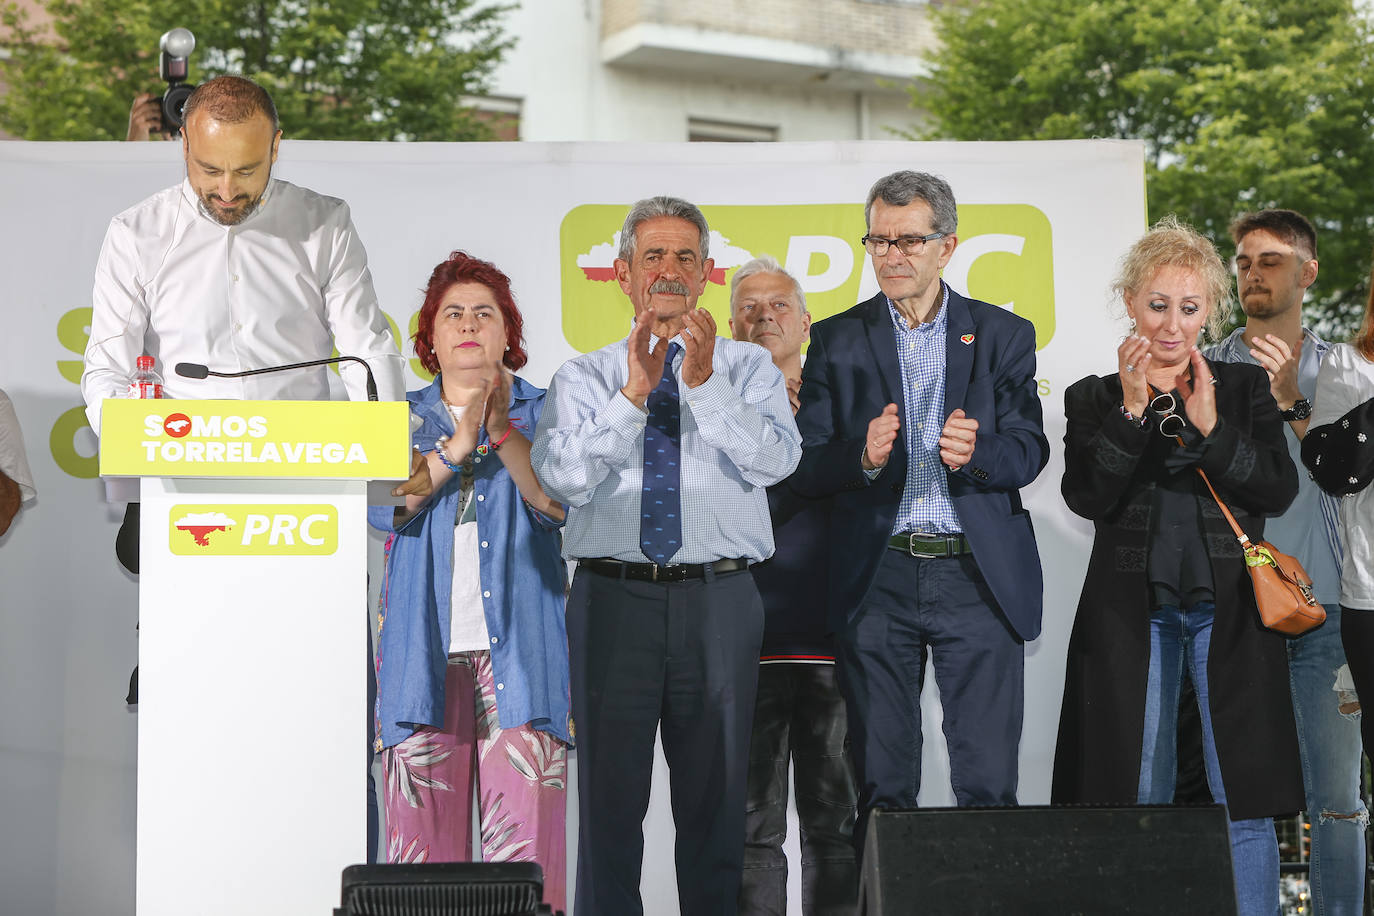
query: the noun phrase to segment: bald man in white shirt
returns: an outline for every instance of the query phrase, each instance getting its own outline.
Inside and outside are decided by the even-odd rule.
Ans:
[[[312,400],[329,398],[327,369],[320,367],[235,379],[182,379],[170,371],[179,362],[199,363],[217,371],[233,372],[328,357],[333,350],[365,359],[376,376],[381,400],[403,398],[403,360],[377,302],[364,251],[345,203],[270,177],[281,137],[275,107],[264,89],[241,77],[219,77],[200,86],[187,101],[182,137],[187,178],[113,218],[98,260],[93,295],[93,317],[81,385],[92,427],[99,433],[101,404],[105,398],[123,396],[141,354],[153,355],[164,376],[167,397]],[[351,398],[363,398],[364,382],[361,366],[344,364],[342,378]]]
[[[164,378],[164,395],[177,399],[327,400],[330,396],[326,366],[291,370],[240,379],[183,379],[171,371],[178,362],[198,363],[219,372],[242,371],[330,357],[333,350],[364,359],[374,373],[379,400],[404,399],[403,360],[376,298],[365,253],[345,203],[271,177],[281,137],[276,109],[268,93],[250,80],[225,75],[201,84],[186,101],[182,135],[186,179],[123,212],[111,220],[97,264],[91,328],[81,386],[92,428],[99,434],[103,400],[124,396],[140,355],[153,355]],[[139,504],[131,502],[116,542],[116,554],[129,571],[138,573]],[[365,398],[365,373],[360,365],[344,363],[340,374],[352,400]],[[415,475],[397,491],[424,495],[431,485],[422,460]],[[369,789],[369,837],[376,833],[375,797]],[[126,701],[137,703],[137,669]]]

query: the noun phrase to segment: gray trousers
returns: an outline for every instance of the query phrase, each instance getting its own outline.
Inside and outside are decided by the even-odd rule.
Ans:
[[[764,612],[752,575],[745,570],[677,583],[653,583],[607,577],[578,568],[567,604],[572,700],[578,761],[579,841],[575,914],[579,916],[638,916],[644,912],[639,889],[643,850],[642,824],[649,801],[656,731],[661,727],[663,749],[670,769],[670,793],[676,831],[675,859],[680,911],[691,916],[731,916],[735,913],[743,856],[748,758]]]

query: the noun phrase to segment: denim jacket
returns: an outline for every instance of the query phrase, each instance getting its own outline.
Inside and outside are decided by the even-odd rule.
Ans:
[[[566,567],[560,555],[559,524],[525,504],[498,454],[475,458],[474,477],[483,604],[489,633],[498,718],[502,729],[527,723],[570,743],[569,671],[564,613]],[[393,528],[394,505],[369,508],[369,523],[390,533],[382,598],[383,616],[377,654],[376,736],[382,748],[402,742],[419,726],[443,727],[445,681],[450,631],[454,524],[460,501],[460,478],[455,474],[419,513],[398,528]],[[440,396],[439,377],[429,387],[407,393],[412,412],[422,423],[412,434],[412,443],[425,453],[433,451],[437,438],[454,434],[453,420]],[[512,384],[509,417],[528,436],[532,436],[543,406],[544,391],[516,376]],[[483,429],[480,443],[489,441]]]

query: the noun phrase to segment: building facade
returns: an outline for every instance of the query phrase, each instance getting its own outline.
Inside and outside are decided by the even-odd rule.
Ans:
[[[923,76],[936,45],[925,0],[701,0],[688,4],[660,0],[525,0],[505,18],[507,31],[517,42],[494,76],[490,97],[471,100],[481,108],[519,121],[519,139],[545,141],[828,140],[895,139],[918,124],[919,114],[910,107],[907,85]]]

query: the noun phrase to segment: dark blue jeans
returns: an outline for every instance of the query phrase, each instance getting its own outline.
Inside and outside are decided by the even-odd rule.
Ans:
[[[760,666],[750,755],[744,863],[739,908],[740,916],[786,916],[787,861],[782,848],[787,832],[788,771],[790,761],[795,777],[795,795],[800,833],[802,909],[805,916],[851,916],[856,905],[857,875],[852,839],[856,810],[856,787],[846,748],[847,726],[843,700],[838,690],[834,664],[768,663]]]

